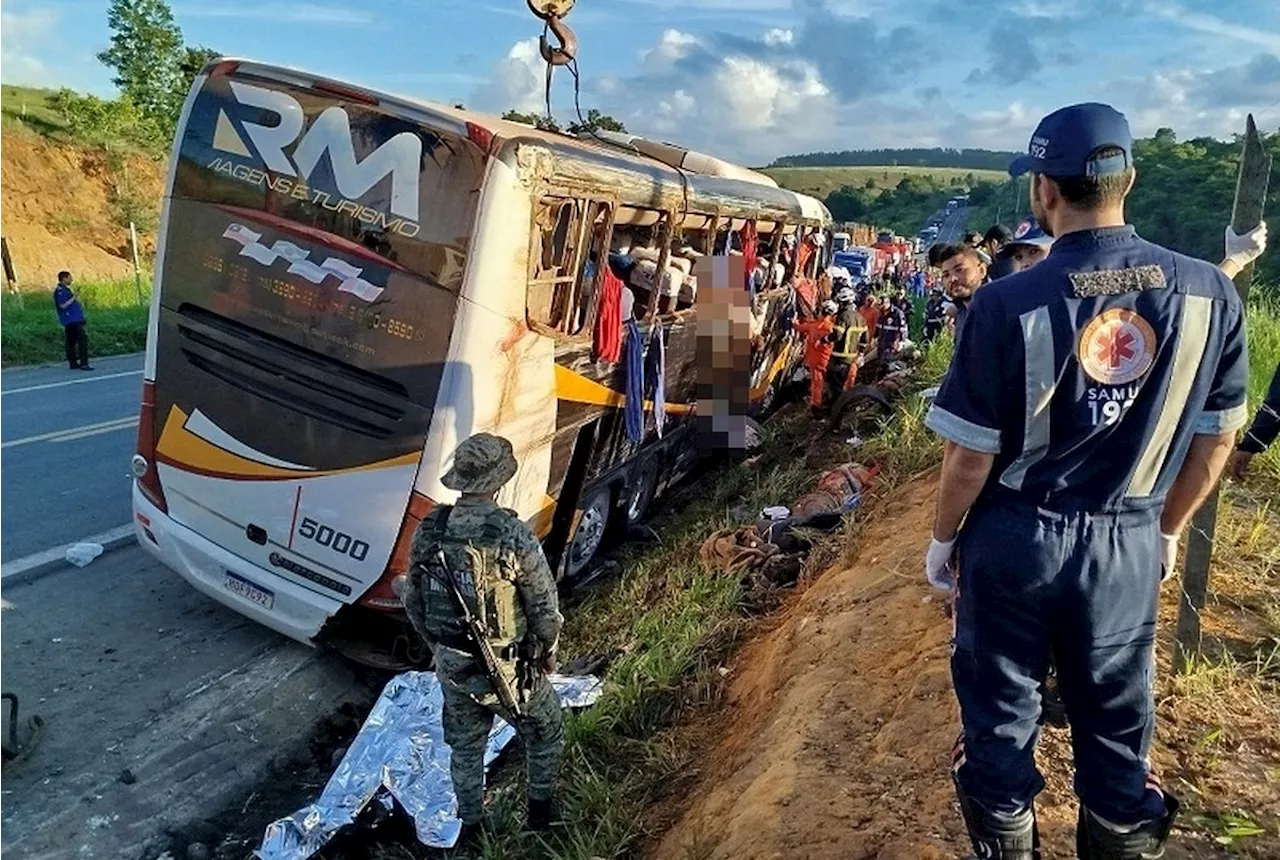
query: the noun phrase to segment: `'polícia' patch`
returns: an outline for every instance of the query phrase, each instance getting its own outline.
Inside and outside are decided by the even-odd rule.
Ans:
[[[1080,298],[1088,298],[1165,288],[1167,284],[1162,268],[1157,265],[1147,265],[1130,268],[1073,273],[1069,273],[1075,297]]]
[[[1153,364],[1158,345],[1154,328],[1142,317],[1132,310],[1113,308],[1098,314],[1085,327],[1078,342],[1077,357],[1084,372],[1092,379],[1105,385],[1124,385],[1142,377]]]

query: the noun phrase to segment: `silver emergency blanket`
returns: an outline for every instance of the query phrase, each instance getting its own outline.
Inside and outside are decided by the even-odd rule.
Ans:
[[[427,847],[447,848],[455,845],[461,828],[450,773],[450,750],[443,740],[441,691],[435,673],[410,671],[399,675],[389,681],[317,802],[269,825],[256,855],[263,860],[305,860],[321,849],[341,827],[351,824],[367,805],[377,800],[389,806],[391,797],[413,818],[418,840]],[[604,685],[597,677],[552,675],[550,680],[565,708],[585,708],[599,699]],[[486,770],[516,732],[502,719],[495,719],[484,754]]]

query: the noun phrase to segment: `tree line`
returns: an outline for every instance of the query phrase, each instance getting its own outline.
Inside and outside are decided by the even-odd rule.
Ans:
[[[774,160],[768,167],[876,166],[913,166],[978,170],[1005,170],[1016,153],[982,149],[906,148],[898,149],[848,150],[837,152],[820,152],[783,156]]]

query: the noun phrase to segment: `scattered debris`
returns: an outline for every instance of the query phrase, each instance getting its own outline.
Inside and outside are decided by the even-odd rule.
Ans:
[[[77,567],[84,567],[104,553],[104,548],[101,544],[89,542],[81,542],[72,545],[66,549],[65,560]]]
[[[306,860],[322,848],[342,828],[353,823],[362,810],[376,801],[389,810],[396,803],[412,817],[418,841],[429,847],[448,848],[455,843],[461,830],[449,769],[449,750],[442,737],[442,698],[435,673],[412,671],[392,677],[316,802],[268,826],[257,856],[262,860]],[[566,708],[582,708],[596,702],[604,686],[598,678],[552,675],[550,679]],[[495,718],[485,755],[486,768],[515,735],[514,728]]]

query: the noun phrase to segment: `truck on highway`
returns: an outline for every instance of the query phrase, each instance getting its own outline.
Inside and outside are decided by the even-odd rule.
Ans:
[[[300,642],[333,644],[357,659],[390,667],[417,664],[423,657],[397,595],[415,528],[430,509],[457,497],[440,482],[458,442],[480,431],[510,439],[521,467],[497,498],[531,525],[560,575],[572,578],[587,569],[608,527],[640,521],[656,495],[691,468],[699,453],[691,418],[696,389],[695,280],[673,255],[684,246],[707,255],[752,223],[768,262],[781,262],[784,237],[817,249],[804,265],[811,276],[823,257],[817,236],[832,220],[820,201],[758,181],[682,171],[659,158],[441,105],[404,99],[286,68],[228,59],[213,62],[195,79],[182,111],[163,201],[133,475],[134,526],[141,545],[211,598]],[[659,323],[666,337],[665,428],[660,437],[651,419],[638,440],[625,430],[625,364],[597,358],[596,324],[614,256],[631,259],[630,284],[643,341]],[[797,357],[784,317],[786,286],[760,293],[764,337],[753,357],[750,399],[762,405]]]

